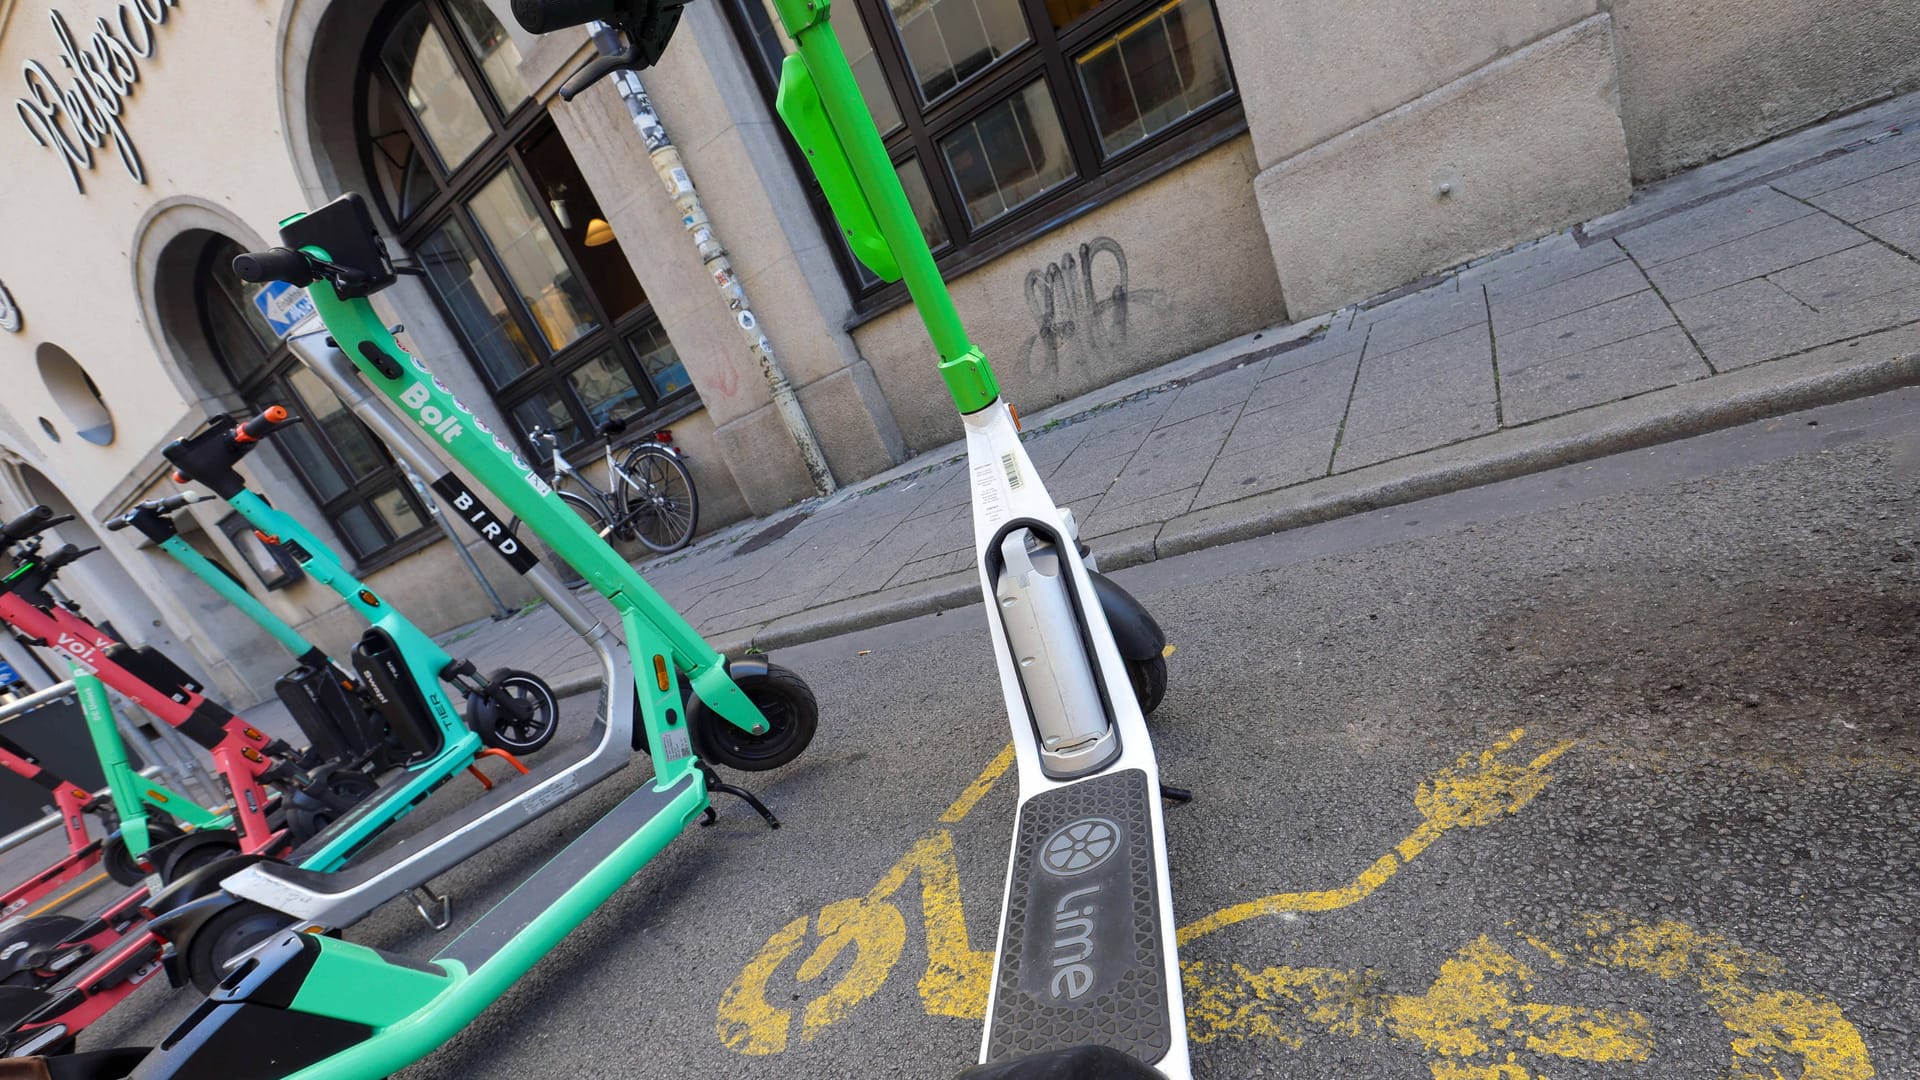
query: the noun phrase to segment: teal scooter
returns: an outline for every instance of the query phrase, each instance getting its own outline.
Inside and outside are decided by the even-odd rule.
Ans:
[[[286,812],[293,836],[302,843],[377,789],[376,776],[406,764],[411,754],[391,736],[380,714],[368,706],[358,684],[325,651],[310,642],[258,600],[236,580],[193,547],[180,534],[172,516],[186,506],[212,498],[203,492],[188,491],[139,504],[106,524],[110,532],[132,528],[181,565],[281,645],[298,661],[295,668],[275,681],[275,692],[309,742],[298,763],[309,772],[310,782],[287,800]]]
[[[434,492],[498,551],[596,651],[604,682],[592,751],[568,768],[511,791],[507,798],[436,836],[421,836],[330,876],[259,861],[220,881],[229,899],[276,907],[295,921],[237,958],[206,1003],[141,1061],[134,1074],[142,1078],[222,1076],[311,1080],[378,1080],[421,1058],[465,1026],[693,822],[714,820],[711,792],[740,795],[776,828],[778,820],[748,792],[722,782],[702,754],[735,768],[768,769],[789,763],[806,748],[818,723],[814,695],[801,678],[761,657],[730,660],[720,655],[554,493],[541,475],[438,382],[425,363],[403,351],[366,298],[396,278],[363,199],[351,194],[282,224],[284,247],[236,259],[239,277],[306,285],[326,328],[297,336],[293,351],[399,456],[432,481]],[[329,937],[422,877],[444,870],[622,769],[644,745],[653,775],[425,963]],[[612,604],[625,633],[617,635],[594,619],[539,560],[512,537],[494,508],[435,455],[452,457]],[[232,458],[277,424],[264,420],[222,429]]]

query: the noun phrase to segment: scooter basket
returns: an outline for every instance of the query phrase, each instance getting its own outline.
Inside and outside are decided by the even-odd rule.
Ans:
[[[353,652],[353,661],[376,708],[401,746],[416,756],[429,756],[441,749],[440,729],[433,723],[425,701],[414,682],[398,647],[385,632],[376,627],[367,630]]]

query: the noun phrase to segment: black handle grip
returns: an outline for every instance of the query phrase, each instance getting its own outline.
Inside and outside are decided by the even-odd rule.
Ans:
[[[78,560],[86,555],[98,551],[99,547],[91,547],[82,549],[71,544],[67,544],[42,560],[43,567],[48,571],[55,571]]]
[[[304,287],[316,280],[309,257],[301,252],[285,247],[276,247],[264,252],[245,253],[235,257],[232,264],[233,270],[241,280],[252,283],[278,281]]]
[[[608,55],[601,55],[590,61],[567,79],[560,88],[559,95],[563,101],[570,102],[593,84],[616,71],[635,66],[639,53],[630,45],[619,52]]]
[[[622,15],[624,6],[620,0],[513,0],[511,7],[516,21],[529,33],[542,34],[584,24],[596,20],[611,21]]]
[[[136,523],[135,519],[143,515],[166,517],[188,505],[207,499],[206,493],[195,491],[184,491],[171,496],[138,504],[129,513],[108,522],[107,527],[109,531],[119,531]]]
[[[48,506],[41,504],[33,507],[17,517],[0,526],[0,542],[11,543],[24,540],[59,524],[73,520],[72,515],[58,515]]]

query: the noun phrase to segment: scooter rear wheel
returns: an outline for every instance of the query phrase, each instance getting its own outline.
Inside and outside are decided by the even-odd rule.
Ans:
[[[800,676],[780,665],[767,663],[765,673],[741,674],[736,680],[740,688],[768,720],[769,728],[763,735],[753,735],[737,727],[694,697],[687,707],[687,721],[695,751],[708,762],[743,771],[766,771],[785,765],[798,757],[812,740],[817,726],[818,710],[814,692]]]
[[[239,847],[230,834],[221,836],[192,836],[170,846],[160,870],[163,883],[172,883],[193,870],[238,853]]]
[[[145,881],[146,873],[128,849],[122,834],[117,832],[103,844],[101,862],[103,868],[116,883],[130,887],[140,885]],[[170,822],[150,820],[148,827],[151,846],[156,849],[184,835],[181,830]]]
[[[195,931],[183,954],[189,980],[204,994],[210,994],[228,974],[231,961],[250,948],[294,924],[294,917],[249,901],[238,901],[215,915]]]
[[[1151,715],[1163,700],[1168,684],[1168,670],[1165,656],[1160,656],[1144,661],[1126,660],[1125,668],[1135,693],[1138,704],[1143,715]]]

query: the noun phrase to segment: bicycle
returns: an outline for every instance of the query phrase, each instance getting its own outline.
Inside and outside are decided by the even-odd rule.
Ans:
[[[696,533],[699,499],[683,452],[672,444],[670,430],[660,429],[631,449],[623,462],[616,462],[613,438],[626,430],[631,419],[615,417],[598,426],[607,469],[607,490],[602,490],[562,454],[558,433],[537,425],[529,434],[535,442],[546,442],[552,450],[550,480],[558,496],[587,522],[602,539],[639,543],[656,553],[670,553],[686,547]],[[585,489],[584,493],[561,485],[570,481]],[[517,534],[518,518],[509,524],[509,532]]]

